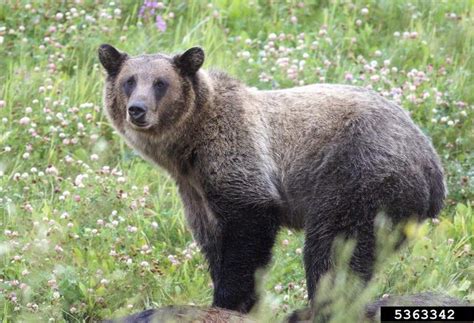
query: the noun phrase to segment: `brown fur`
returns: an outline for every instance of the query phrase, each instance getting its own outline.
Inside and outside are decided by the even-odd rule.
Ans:
[[[184,205],[187,219],[210,264],[211,274],[215,285],[214,305],[244,312],[248,311],[256,301],[253,275],[256,269],[268,263],[276,233],[281,225],[306,231],[305,260],[309,293],[312,298],[318,280],[332,265],[330,250],[336,235],[357,239],[357,244],[350,266],[365,279],[371,278],[375,243],[373,224],[376,213],[383,210],[396,222],[437,216],[442,206],[445,190],[440,162],[431,144],[404,110],[373,92],[359,87],[343,85],[318,84],[277,91],[255,91],[223,73],[199,69],[204,59],[204,52],[197,47],[174,57],[163,55],[119,56],[108,47],[101,47],[99,55],[108,75],[105,90],[105,109],[113,125],[129,144],[145,158],[166,169],[176,180]],[[138,100],[147,107],[146,127],[137,127],[131,121],[126,108]],[[154,87],[158,79],[165,79],[168,86],[165,92]],[[133,91],[124,91],[124,85],[132,77],[135,81]],[[108,62],[111,56],[119,60],[121,64]]]

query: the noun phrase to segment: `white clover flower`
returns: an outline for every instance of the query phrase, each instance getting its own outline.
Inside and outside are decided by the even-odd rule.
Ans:
[[[24,117],[19,120],[20,125],[28,125],[30,123],[31,119],[27,117]]]

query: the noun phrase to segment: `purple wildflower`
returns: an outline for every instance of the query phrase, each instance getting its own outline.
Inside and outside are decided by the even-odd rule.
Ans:
[[[162,15],[157,15],[156,18],[156,26],[161,32],[165,32],[167,27],[166,23],[161,16]]]
[[[145,1],[145,5],[150,8],[156,8],[158,4],[158,2],[156,1]]]
[[[144,15],[145,10],[145,6],[141,6],[138,14],[139,17],[143,17]]]

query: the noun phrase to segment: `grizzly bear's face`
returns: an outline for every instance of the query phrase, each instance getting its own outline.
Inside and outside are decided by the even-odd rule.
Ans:
[[[105,108],[114,126],[124,135],[130,132],[141,133],[147,133],[156,137],[160,137],[179,126],[185,120],[191,116],[194,108],[195,94],[193,88],[193,78],[204,62],[204,53],[201,48],[195,47],[188,50],[183,54],[172,57],[160,54],[131,57],[109,45],[101,45],[98,52],[100,61],[108,74],[105,90]]]

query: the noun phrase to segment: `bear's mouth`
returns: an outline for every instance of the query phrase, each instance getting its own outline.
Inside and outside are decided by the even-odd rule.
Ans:
[[[134,130],[143,131],[149,130],[152,126],[152,125],[146,122],[140,122],[129,120],[127,120],[129,124]]]

